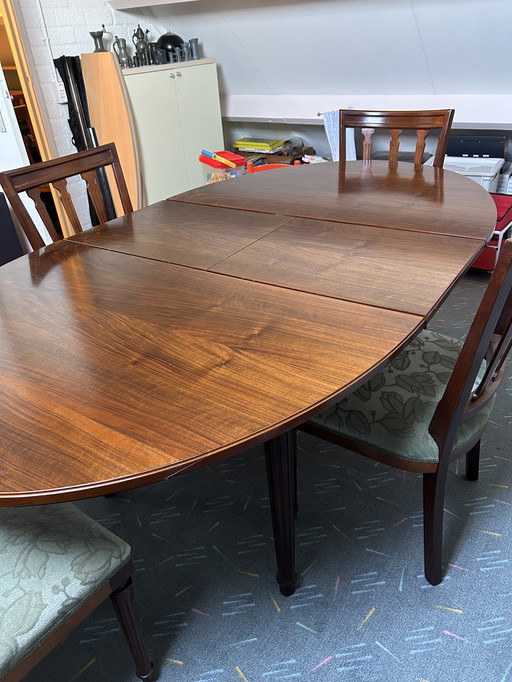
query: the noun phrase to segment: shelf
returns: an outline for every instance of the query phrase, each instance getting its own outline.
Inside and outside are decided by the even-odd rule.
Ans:
[[[121,69],[122,73],[125,77],[142,73],[149,73],[157,71],[168,71],[171,69],[178,70],[202,64],[216,63],[215,58],[200,58],[202,59],[177,62],[160,64],[156,65],[156,64]]]
[[[160,5],[196,1],[198,0],[108,0],[108,1],[112,8],[120,10],[155,6]]]
[[[222,99],[223,118],[227,121],[238,121],[295,124],[312,124],[323,125],[322,112],[342,108],[377,110],[402,110],[455,108],[455,116],[452,129],[502,130],[512,130],[512,95],[507,94],[471,95],[417,95],[348,95],[297,95],[293,96],[265,95],[225,95]]]

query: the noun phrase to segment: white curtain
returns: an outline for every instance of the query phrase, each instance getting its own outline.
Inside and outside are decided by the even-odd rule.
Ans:
[[[339,109],[323,113],[324,125],[331,151],[333,161],[339,161]],[[356,160],[356,154],[354,133],[354,129],[346,129],[346,160]]]

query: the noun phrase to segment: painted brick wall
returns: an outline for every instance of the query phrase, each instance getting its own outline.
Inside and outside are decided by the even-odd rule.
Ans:
[[[40,90],[40,101],[50,124],[56,153],[61,154],[74,152],[67,122],[67,105],[58,103],[56,89],[56,72],[52,60],[63,55],[70,56],[93,51],[94,43],[89,32],[101,29],[102,23],[110,33],[130,39],[139,22],[144,29],[150,28],[150,38],[155,39],[163,32],[161,27],[151,24],[143,10],[126,12],[114,11],[106,0],[18,0],[18,15],[34,65],[33,76]],[[111,49],[112,39],[110,35],[106,33],[104,43],[106,48]]]
[[[32,75],[38,94],[39,101],[48,125],[54,156],[60,156],[77,151],[71,140],[71,133],[68,123],[68,106],[58,102],[56,83],[56,71],[52,60],[61,56],[72,56],[94,51],[94,43],[89,31],[101,30],[102,24],[113,34],[130,40],[138,24],[150,30],[149,39],[156,40],[166,29],[152,23],[144,10],[125,12],[113,10],[106,0],[17,0],[16,12],[25,41],[29,58],[32,63]],[[72,191],[80,215],[88,216],[85,194],[78,180]],[[111,49],[113,37],[106,33],[104,43],[106,49]]]

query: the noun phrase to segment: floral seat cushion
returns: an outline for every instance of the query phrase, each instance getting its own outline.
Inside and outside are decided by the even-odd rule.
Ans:
[[[438,403],[443,394],[464,342],[425,329],[397,356],[379,373],[350,395],[308,421],[327,430],[373,446],[390,454],[405,460],[423,462],[437,462],[439,457],[437,444],[429,433],[428,428]],[[454,447],[462,447],[484,428],[490,416],[493,400],[477,415],[461,424],[457,432]]]
[[[0,679],[31,652],[119,570],[130,558],[130,546],[69,503],[32,507],[0,508]]]

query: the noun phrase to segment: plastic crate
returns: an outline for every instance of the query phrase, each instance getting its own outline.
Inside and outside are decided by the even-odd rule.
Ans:
[[[242,175],[245,171],[246,159],[238,154],[225,150],[214,152],[229,161],[236,164],[235,168],[229,166],[219,161],[206,156],[202,154],[198,157],[202,165],[204,182],[206,184]]]
[[[490,192],[495,192],[497,188],[500,171],[505,162],[505,158],[474,158],[446,156],[444,162],[444,169],[459,173],[477,182]],[[425,162],[425,165],[432,165],[434,159],[430,159]]]

